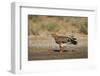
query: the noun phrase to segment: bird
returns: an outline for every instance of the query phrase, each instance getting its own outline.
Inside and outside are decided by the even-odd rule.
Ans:
[[[57,44],[59,44],[60,52],[61,54],[63,52],[64,48],[67,44],[69,41],[70,44],[77,45],[77,39],[73,36],[60,36],[56,34],[51,34]]]

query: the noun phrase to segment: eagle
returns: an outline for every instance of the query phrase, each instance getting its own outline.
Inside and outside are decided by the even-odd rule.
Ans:
[[[59,44],[60,52],[61,54],[63,52],[64,48],[67,44],[68,43],[75,45],[77,45],[78,41],[77,43],[77,37],[76,39],[73,35],[69,36],[60,36],[56,34],[51,34],[57,44]]]

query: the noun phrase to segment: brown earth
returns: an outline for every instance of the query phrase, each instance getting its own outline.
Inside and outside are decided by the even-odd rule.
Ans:
[[[63,53],[59,53],[59,48],[58,43],[57,45],[52,37],[46,38],[36,37],[38,38],[34,37],[29,38],[29,40],[28,45],[29,43],[28,50],[28,59],[29,61],[36,60],[47,60],[62,59],[71,59],[84,58],[88,58],[88,44],[87,46],[88,42],[87,44],[88,40],[87,42],[87,36],[85,37],[79,37],[78,40],[78,45],[66,44],[68,45],[64,48],[64,52]]]

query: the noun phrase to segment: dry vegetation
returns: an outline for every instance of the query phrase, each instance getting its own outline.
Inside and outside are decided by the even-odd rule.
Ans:
[[[28,16],[29,22],[28,26],[29,25],[28,31],[29,29],[28,35],[43,35],[47,36],[51,34],[51,33],[55,33],[59,34],[66,35],[70,33],[78,34],[82,34],[87,35],[88,33],[88,29],[87,31],[88,26],[88,22],[87,24],[88,18],[86,17],[74,17],[66,16],[68,17],[58,16],[41,16],[33,15],[35,16],[30,15]]]

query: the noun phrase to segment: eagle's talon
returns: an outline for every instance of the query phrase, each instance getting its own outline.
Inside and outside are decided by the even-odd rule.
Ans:
[[[60,51],[61,55],[63,52],[64,51]]]

